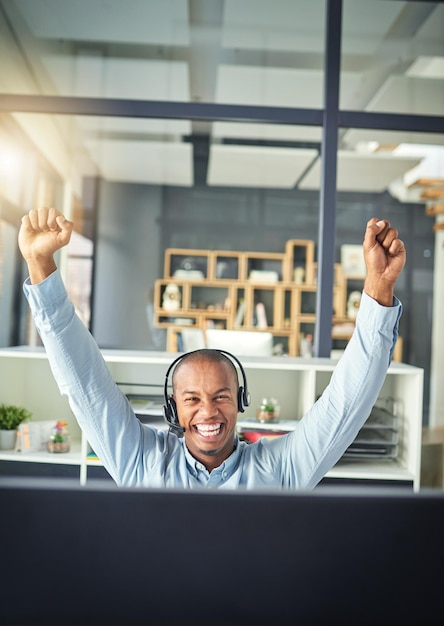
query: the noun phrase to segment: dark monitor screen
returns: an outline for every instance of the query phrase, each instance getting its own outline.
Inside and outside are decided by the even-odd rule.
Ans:
[[[95,624],[163,624],[224,625],[243,624],[354,625],[443,623],[442,594],[444,586],[444,496],[440,491],[414,493],[408,490],[384,489],[321,488],[309,493],[245,493],[120,489],[110,485],[80,487],[68,481],[39,481],[23,483],[10,478],[0,485],[1,579],[0,624],[12,624]]]

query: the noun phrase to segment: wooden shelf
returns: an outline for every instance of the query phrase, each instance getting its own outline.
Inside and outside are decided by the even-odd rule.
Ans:
[[[440,199],[444,198],[444,187],[432,187],[434,188],[429,188],[423,191],[420,195],[421,199],[430,200]]]
[[[271,332],[275,343],[281,344],[285,337],[285,355],[300,356],[300,344],[305,335],[313,335],[316,321],[317,264],[314,259],[315,246],[313,240],[291,239],[286,242],[284,253],[169,248],[165,251],[164,277],[155,281],[154,308],[154,322],[156,326],[167,329],[167,350],[177,350],[177,335],[185,328],[199,328],[204,333],[210,327],[244,331]],[[355,318],[347,318],[347,300],[352,290],[362,290],[363,278],[346,277],[339,262],[334,267],[333,306],[334,311],[332,326],[336,323],[353,322]],[[395,357],[401,361],[402,355],[398,350]],[[173,292],[171,299],[167,298],[169,290]]]
[[[440,187],[444,188],[444,179],[440,178],[419,178],[414,182],[409,185],[409,188],[420,187]]]
[[[430,216],[438,215],[440,214],[444,214],[444,203],[435,203],[426,207],[426,214]]]
[[[70,451],[65,453],[52,453],[45,451],[37,451],[24,453],[13,450],[0,450],[0,461],[12,461],[34,463],[46,463],[64,465],[81,465],[81,445],[80,441],[71,442]]]

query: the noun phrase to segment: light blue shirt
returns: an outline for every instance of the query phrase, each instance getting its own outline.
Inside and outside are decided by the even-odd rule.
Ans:
[[[40,284],[31,285],[28,279],[24,287],[37,328],[46,350],[54,377],[62,394],[67,395],[72,410],[91,445],[116,483],[123,486],[239,489],[270,488],[312,489],[338,461],[352,442],[369,415],[384,381],[398,334],[398,324],[402,309],[401,303],[395,298],[393,307],[383,307],[363,292],[354,333],[323,394],[298,423],[293,432],[275,439],[262,439],[251,445],[237,439],[235,450],[221,465],[210,472],[190,454],[183,439],[141,423],[135,415],[127,399],[114,382],[100,350],[89,332],[77,316],[66,292],[60,273],[56,271]]]

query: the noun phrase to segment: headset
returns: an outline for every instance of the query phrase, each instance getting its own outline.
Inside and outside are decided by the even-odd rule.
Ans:
[[[177,406],[173,397],[168,394],[168,385],[170,373],[180,361],[187,358],[191,354],[203,351],[199,349],[183,354],[175,359],[170,365],[165,375],[164,392],[164,399],[163,414],[165,419],[169,426],[171,431],[179,437],[183,437],[185,429],[180,426],[177,410]],[[207,350],[211,352],[217,352],[226,356],[232,363],[235,368],[236,364],[242,376],[242,384],[239,384],[238,397],[238,411],[243,413],[250,404],[250,395],[248,391],[246,375],[242,365],[238,358],[229,352],[221,349]]]

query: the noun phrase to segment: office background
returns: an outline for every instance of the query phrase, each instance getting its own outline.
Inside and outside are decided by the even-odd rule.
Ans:
[[[366,221],[374,215],[389,218],[398,228],[408,248],[408,264],[396,290],[406,307],[401,324],[405,362],[425,369],[424,423],[444,421],[443,401],[436,376],[443,346],[441,327],[443,279],[438,276],[443,253],[439,191],[443,181],[444,40],[444,8],[441,2],[305,0],[198,0],[59,3],[55,0],[1,0],[0,5],[0,102],[2,291],[1,296],[1,346],[37,342],[20,288],[25,273],[14,242],[22,213],[39,204],[53,204],[73,217],[78,235],[59,261],[80,312],[102,347],[151,350],[157,347],[146,315],[154,281],[162,275],[165,248],[174,247],[281,252],[288,238],[314,239],[319,267],[317,349],[322,356],[329,352],[332,264],[339,261],[342,243],[361,244]]]

